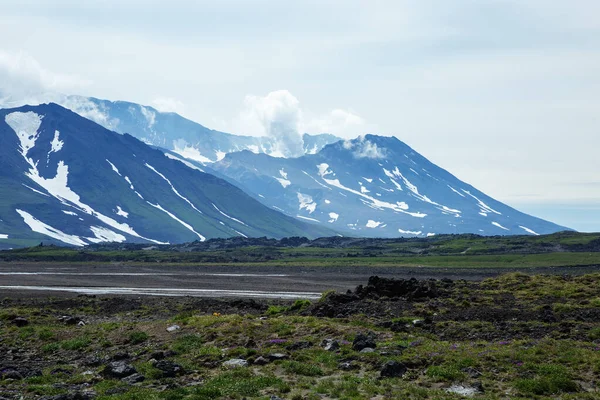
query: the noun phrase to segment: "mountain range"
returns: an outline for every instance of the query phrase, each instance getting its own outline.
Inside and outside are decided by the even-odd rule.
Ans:
[[[215,237],[246,236],[266,236],[273,237],[334,235],[333,229],[307,223],[285,215],[260,203],[235,186],[201,170],[185,160],[174,159],[131,136],[115,133],[56,104],[49,104],[0,110],[0,225],[0,244],[3,248],[36,244],[41,241],[79,246],[106,241],[161,243],[194,241]]]
[[[280,157],[286,156],[286,149],[282,147],[278,141],[272,137],[258,137],[238,135],[212,130],[172,112],[161,112],[152,107],[124,101],[113,101],[77,96],[67,96],[61,99],[62,104],[85,117],[93,120],[108,129],[121,133],[127,133],[150,145],[173,151],[187,158],[203,163],[210,163],[222,159],[226,154],[245,150]],[[339,141],[338,137],[326,133],[315,135],[306,134],[302,135],[304,154],[314,154],[321,150],[325,145]]]
[[[317,153],[291,159],[283,159],[245,151],[229,154],[209,167],[230,178],[232,182],[265,204],[298,218],[331,227],[347,235],[374,237],[415,236],[431,236],[435,234],[472,233],[491,235],[545,234],[568,229],[520,212],[490,197],[431,162],[395,137],[367,135],[356,139],[338,142],[326,146]]]
[[[155,243],[174,243],[216,237],[247,236],[330,236],[335,234],[374,237],[423,236],[450,233],[475,233],[483,235],[536,234],[556,232],[567,228],[527,215],[493,199],[434,164],[395,137],[369,135],[346,141],[329,134],[303,135],[304,156],[283,158],[285,151],[274,138],[239,136],[209,129],[174,113],[166,113],[134,103],[67,96],[60,102],[73,112],[53,103],[0,110],[0,192],[0,248],[23,246],[42,241],[80,245],[105,241]]]

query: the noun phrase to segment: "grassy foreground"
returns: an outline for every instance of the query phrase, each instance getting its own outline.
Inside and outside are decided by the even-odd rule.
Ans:
[[[107,399],[297,399],[459,399],[467,396],[480,399],[600,399],[600,273],[575,277],[510,274],[480,282],[438,281],[436,296],[416,299],[325,294],[320,301],[268,302],[182,298],[98,298],[82,296],[63,299],[3,299],[0,314],[0,398]],[[111,362],[126,363],[145,379],[137,383],[106,373]],[[382,377],[382,366],[391,361],[396,361],[406,370],[398,377]],[[374,351],[358,351],[352,344],[361,333],[374,343]],[[244,360],[247,364],[230,368],[223,363],[232,359]],[[324,349],[323,340],[334,339],[340,348]],[[167,328],[176,324],[181,328],[168,333]]]

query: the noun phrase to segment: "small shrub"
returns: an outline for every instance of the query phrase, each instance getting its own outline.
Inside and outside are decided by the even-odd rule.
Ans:
[[[46,341],[51,340],[55,338],[55,333],[51,330],[47,328],[43,328],[38,331],[38,339]]]
[[[185,335],[175,340],[172,346],[173,350],[179,353],[187,353],[194,349],[201,347],[203,342],[199,335]]]
[[[310,376],[312,377],[317,376],[321,376],[324,374],[322,370],[319,366],[313,364],[307,363],[303,363],[295,361],[285,361],[282,366],[285,370],[290,373],[306,376]]]
[[[145,342],[149,337],[145,332],[139,331],[135,331],[130,333],[128,338],[128,342],[132,344],[137,344]]]
[[[588,333],[588,338],[591,340],[595,340],[600,339],[600,327],[595,327],[597,328],[592,328]]]
[[[459,370],[456,366],[440,365],[442,366],[432,366],[427,369],[426,375],[440,381],[446,381],[450,382],[455,381],[464,378],[464,373]]]
[[[89,338],[85,337],[80,337],[72,339],[61,342],[61,347],[65,350],[79,350],[84,348],[90,345],[91,341]]]
[[[310,300],[304,299],[305,300],[299,299],[295,301],[292,306],[288,307],[290,308],[288,309],[294,311],[303,309],[308,307],[312,304]]]
[[[43,346],[42,347],[42,351],[45,353],[51,353],[55,352],[59,350],[60,346],[58,343],[50,343]]]
[[[282,306],[270,305],[267,310],[266,313],[268,315],[273,315],[280,314],[286,311],[288,307]]]

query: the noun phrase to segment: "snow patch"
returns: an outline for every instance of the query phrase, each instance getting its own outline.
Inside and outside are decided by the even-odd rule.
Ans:
[[[384,223],[372,220],[368,220],[367,224],[365,226],[368,228],[376,228],[383,224]]]
[[[501,225],[500,223],[496,222],[492,222],[491,224],[499,228],[504,230],[508,231],[511,230]]]
[[[533,235],[537,236],[541,235],[532,230],[524,226],[521,226],[519,225],[520,228]]]
[[[331,201],[327,199],[326,199],[323,201],[327,204],[331,204]]]
[[[245,226],[247,226],[247,224],[246,224],[240,220],[230,216],[222,211],[213,203],[213,207],[221,214],[227,218],[232,220]]]
[[[280,176],[284,179],[287,179],[288,178],[288,174],[285,172],[283,168],[279,170],[279,172]]]
[[[302,216],[301,215],[297,215],[296,217],[302,219],[320,223],[320,221],[316,219]]]
[[[284,188],[285,188],[290,185],[291,185],[291,181],[290,181],[286,179],[274,177],[282,186]]]
[[[111,230],[103,227],[95,226],[91,226],[90,229],[94,234],[95,238],[86,238],[91,242],[95,243],[106,242],[116,242],[121,243],[126,241],[126,237]]]
[[[63,147],[64,143],[64,141],[59,140],[59,131],[55,129],[54,137],[51,143],[51,149],[48,154],[47,157],[47,165],[49,162],[50,154],[59,152]]]
[[[165,209],[159,204],[153,204],[147,201],[149,205],[162,211],[165,213],[174,220],[176,221],[186,228],[191,231],[199,237],[200,241],[205,241],[206,239],[204,236],[194,230],[194,228],[189,224],[183,221],[177,217],[172,213]]]
[[[436,233],[427,233],[426,236],[428,237],[432,237],[436,235]]]
[[[122,176],[118,169],[112,162],[107,159],[106,160],[110,165],[113,171],[117,173],[120,176]]]
[[[9,235],[8,237],[8,234],[0,234],[0,239],[8,239]]]
[[[468,191],[463,189],[461,189],[463,192],[467,194],[473,198],[478,202],[478,206],[481,208],[481,212],[486,213],[494,213],[498,215],[502,215],[501,213],[493,209],[486,204]]]
[[[452,187],[453,186],[447,185],[451,190],[460,196],[464,198],[465,196],[465,195],[461,193],[457,190]]]
[[[330,220],[327,222],[332,223],[337,222],[338,218],[339,218],[339,214],[338,214],[334,212],[330,212],[329,215]]]
[[[399,233],[404,234],[413,235],[417,236],[422,234],[422,231],[410,231],[406,230],[398,229]]]
[[[216,151],[216,153],[217,161],[221,161],[227,154],[227,153],[220,151]]]
[[[181,139],[173,141],[173,152],[178,154],[185,158],[191,159],[203,163],[212,163],[212,160],[204,156],[200,153],[198,149],[197,149],[192,146],[188,146],[187,142]]]
[[[178,192],[172,184],[171,181],[149,164],[145,163],[145,166],[153,171],[157,174],[164,180],[168,183],[174,193],[179,197],[185,201],[196,211],[201,214],[203,213],[189,200]]]
[[[65,243],[77,246],[85,246],[88,244],[77,236],[67,234],[59,230],[48,225],[37,219],[27,212],[16,208],[17,213],[22,217],[25,223],[29,226],[32,231],[45,235]]]
[[[22,185],[36,193],[37,193],[46,197],[50,197],[49,195],[44,193],[29,186],[25,184],[22,184]]]
[[[39,134],[38,133],[43,117],[33,112],[15,112],[5,116],[5,121],[16,133],[20,141],[21,155],[26,158],[28,151],[34,147]]]
[[[78,216],[78,214],[74,212],[65,210],[61,210],[63,213],[67,215]]]
[[[313,200],[313,198],[309,195],[303,194],[299,192],[298,191],[297,196],[299,203],[299,210],[306,209],[311,215],[315,210],[317,206],[317,205]]]
[[[120,216],[123,216],[124,218],[128,218],[129,213],[125,211],[119,206],[117,204],[117,209],[115,213]]]
[[[176,160],[182,163],[188,167],[192,169],[193,169],[197,170],[201,172],[205,172],[204,170],[198,167],[190,162],[180,158],[170,153],[165,153],[165,155],[166,157],[171,159]]]

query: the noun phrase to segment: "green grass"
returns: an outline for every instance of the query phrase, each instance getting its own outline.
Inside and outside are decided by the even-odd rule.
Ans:
[[[76,262],[83,261],[89,264],[94,262],[123,261],[145,263],[213,265],[224,265],[229,264],[250,265],[345,266],[396,266],[400,267],[427,266],[435,267],[496,268],[508,267],[517,268],[549,266],[600,265],[600,234],[591,233],[561,232],[556,234],[537,236],[503,236],[485,237],[474,235],[440,235],[430,238],[405,238],[380,240],[361,247],[337,248],[305,247],[272,247],[250,246],[224,250],[182,251],[172,250],[170,246],[164,246],[152,251],[141,250],[142,246],[130,245],[131,250],[119,250],[106,245],[87,248],[83,250],[53,246],[33,247],[0,252],[0,260],[16,260]]]

